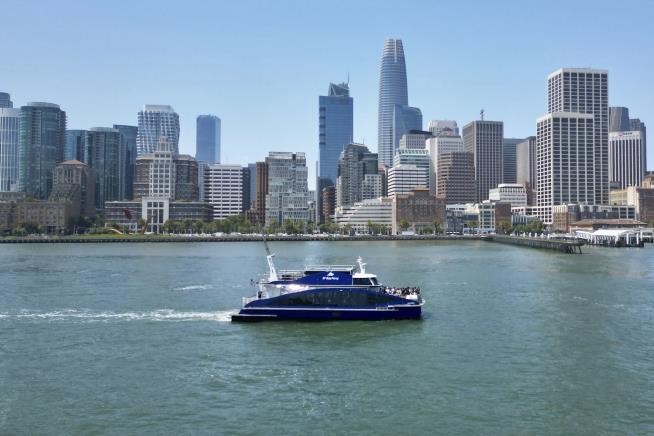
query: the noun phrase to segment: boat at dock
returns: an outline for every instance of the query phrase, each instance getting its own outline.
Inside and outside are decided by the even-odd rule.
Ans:
[[[425,303],[419,287],[387,287],[379,283],[377,276],[366,272],[366,264],[359,258],[356,265],[308,265],[300,270],[276,270],[271,253],[266,243],[267,257],[269,269],[268,277],[257,282],[258,290],[254,296],[243,298],[243,306],[239,313],[232,316],[232,321],[297,320],[378,320],[401,319],[421,319],[421,308]]]

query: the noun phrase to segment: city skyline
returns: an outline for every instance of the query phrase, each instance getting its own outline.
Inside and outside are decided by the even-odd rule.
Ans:
[[[318,158],[315,97],[324,93],[324,84],[350,77],[352,97],[356,100],[354,115],[354,141],[363,143],[377,153],[377,104],[379,60],[384,39],[392,36],[403,40],[406,55],[411,105],[422,109],[425,124],[432,119],[456,119],[461,126],[478,118],[479,109],[486,109],[487,118],[504,121],[506,137],[527,137],[535,134],[535,120],[547,110],[542,88],[548,74],[561,67],[591,66],[608,70],[612,78],[609,105],[627,107],[647,124],[654,118],[654,110],[648,104],[654,94],[643,72],[650,71],[652,60],[635,56],[628,64],[606,55],[618,45],[603,29],[629,16],[620,30],[634,52],[645,52],[652,32],[646,24],[647,9],[654,11],[653,4],[642,3],[638,17],[616,8],[610,15],[594,1],[595,8],[584,8],[584,3],[574,4],[568,16],[556,18],[564,24],[576,24],[565,37],[551,36],[544,42],[538,36],[555,13],[546,8],[534,5],[543,20],[527,22],[528,13],[506,4],[494,9],[484,4],[458,6],[455,11],[438,11],[443,16],[457,20],[441,19],[438,33],[400,23],[409,13],[363,3],[350,8],[344,22],[353,23],[370,13],[378,22],[374,29],[346,29],[341,35],[328,25],[335,8],[316,10],[286,4],[276,9],[262,4],[252,15],[246,4],[220,6],[226,24],[222,30],[188,8],[171,4],[166,14],[146,3],[136,5],[120,36],[88,31],[88,38],[77,38],[87,24],[78,19],[82,27],[56,29],[67,42],[65,50],[54,57],[40,30],[4,50],[9,59],[31,49],[41,57],[33,63],[61,73],[46,77],[19,64],[3,65],[3,91],[11,94],[15,108],[34,100],[58,103],[69,116],[68,129],[80,129],[117,124],[137,125],[136,114],[146,104],[169,104],[181,115],[180,153],[194,154],[196,115],[213,112],[223,119],[223,163],[245,164],[262,158],[270,150],[302,151],[307,153],[310,185],[315,183],[315,162]],[[127,46],[128,54],[137,48],[136,39],[145,30],[165,26],[178,16],[195,19],[198,26],[170,26],[173,46],[181,54],[161,62],[161,68],[152,69],[154,55],[162,55],[159,48],[128,66],[112,67],[106,63],[86,69],[75,69],[77,53],[99,47],[117,55]],[[1,32],[16,33],[25,25],[48,30],[51,15],[84,18],[92,9],[65,2],[62,6],[10,4],[3,8],[10,22]],[[200,49],[190,52],[183,47],[216,39],[232,29],[229,20],[247,15],[256,31],[204,56]],[[513,32],[484,33],[478,26],[461,26],[460,17],[476,10],[469,22],[482,23],[482,16],[513,21]],[[307,38],[284,46],[290,36],[278,19],[292,8],[298,26],[293,32],[306,30]],[[114,18],[120,8],[113,5],[94,8],[94,18],[102,21]],[[272,59],[272,46],[283,45],[281,59]],[[512,52],[512,56],[497,64],[497,51]],[[283,116],[292,115],[296,123],[291,129]],[[575,20],[575,15],[584,12],[592,20]],[[475,49],[481,40],[490,47],[487,51]],[[327,37],[336,38],[337,43],[323,46]],[[600,43],[589,46],[585,42],[589,37]],[[269,30],[255,28],[265,20]],[[653,151],[648,149],[648,162],[654,162]],[[439,42],[447,34],[453,44]],[[250,56],[253,49],[259,49],[257,60]],[[310,26],[301,18],[315,18]]]

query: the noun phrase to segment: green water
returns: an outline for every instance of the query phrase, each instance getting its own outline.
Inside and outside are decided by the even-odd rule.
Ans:
[[[353,263],[360,254],[385,284],[421,286],[426,302],[423,321],[230,324],[229,317],[240,305],[241,297],[254,293],[248,282],[267,270],[261,243],[0,245],[0,435],[9,434],[497,434],[645,434],[654,432],[654,246],[638,249],[586,249],[582,257],[482,242],[384,242],[352,243],[302,242],[271,244],[279,267],[296,267],[308,263]]]

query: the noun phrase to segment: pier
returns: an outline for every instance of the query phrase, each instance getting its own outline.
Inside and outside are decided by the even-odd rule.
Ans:
[[[505,244],[523,246],[533,248],[556,250],[568,254],[582,254],[582,250],[581,247],[586,243],[582,240],[578,239],[569,240],[561,239],[551,239],[502,235],[493,235],[486,238],[486,240]]]

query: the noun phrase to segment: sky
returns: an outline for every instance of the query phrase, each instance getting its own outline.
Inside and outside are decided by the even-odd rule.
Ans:
[[[329,83],[349,80],[354,104],[354,139],[376,151],[379,68],[384,39],[390,37],[403,39],[408,75],[409,104],[422,110],[425,127],[430,119],[454,119],[462,126],[478,117],[482,108],[487,120],[503,120],[505,137],[524,137],[535,134],[536,119],[546,113],[547,74],[561,67],[588,67],[609,69],[609,105],[629,107],[632,118],[641,118],[654,134],[654,0],[616,1],[416,1],[387,2],[371,1],[176,1],[6,1],[0,5],[1,34],[0,91],[10,93],[16,107],[31,101],[54,102],[67,112],[69,130],[117,124],[137,124],[137,112],[146,104],[171,104],[181,118],[180,152],[195,155],[195,119],[198,114],[215,114],[222,119],[222,163],[245,164],[263,159],[269,151],[306,151],[312,187],[318,155],[318,95],[326,95]],[[648,168],[654,170],[654,137],[648,149]]]

